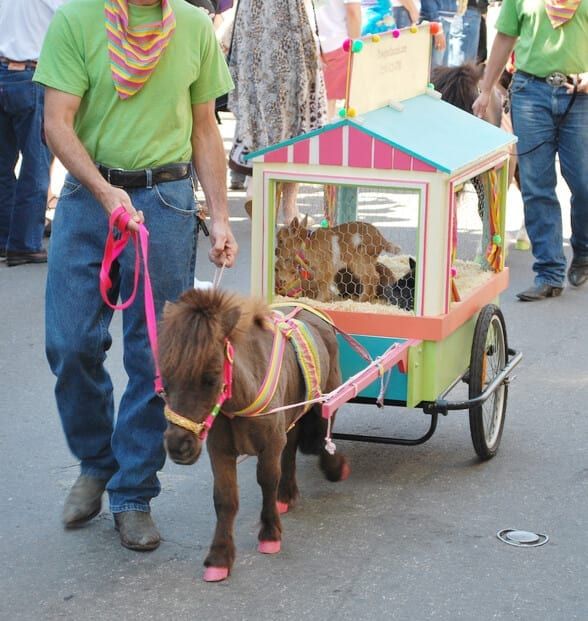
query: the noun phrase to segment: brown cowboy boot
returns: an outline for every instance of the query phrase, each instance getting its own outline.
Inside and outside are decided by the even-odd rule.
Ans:
[[[96,516],[101,511],[101,498],[106,486],[107,480],[94,478],[82,474],[78,478],[71,489],[64,505],[62,517],[62,521],[65,528],[75,528],[81,526]]]
[[[148,551],[153,550],[159,546],[160,542],[160,535],[153,521],[149,512],[137,511],[132,510],[114,514],[115,529],[119,532],[121,544],[125,547],[133,550],[144,551]]]

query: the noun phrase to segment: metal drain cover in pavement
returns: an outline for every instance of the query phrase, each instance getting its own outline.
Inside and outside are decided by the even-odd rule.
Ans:
[[[539,534],[532,532],[514,529],[503,529],[496,534],[498,538],[505,543],[518,547],[537,547],[543,545],[549,541],[549,537],[544,534]]]

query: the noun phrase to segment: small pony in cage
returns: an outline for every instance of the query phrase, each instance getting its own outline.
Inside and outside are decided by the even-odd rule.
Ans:
[[[296,217],[290,224],[277,232],[275,272],[276,293],[294,298],[301,295],[324,303],[339,298],[341,289],[347,289],[347,283],[353,284],[353,291],[347,291],[345,297],[358,297],[360,302],[373,302],[377,300],[381,276],[378,270],[378,258],[382,252],[397,254],[400,249],[385,238],[375,226],[367,222],[353,221],[344,223],[328,228],[319,228],[314,231],[307,228],[306,218],[300,223]]]
[[[346,479],[351,471],[348,463],[330,441],[330,421],[323,419],[317,398],[342,384],[336,332],[327,317],[316,311],[298,306],[285,306],[282,311],[271,310],[263,301],[213,289],[186,291],[175,304],[166,304],[160,328],[160,366],[166,393],[166,414],[169,424],[164,436],[166,450],[175,463],[191,465],[199,458],[205,437],[214,477],[214,502],[217,518],[215,534],[205,562],[205,581],[220,581],[228,576],[235,560],[233,527],[239,504],[236,467],[238,455],[258,455],[257,479],[262,491],[261,528],[258,535],[260,552],[272,554],[280,551],[282,528],[279,514],[288,511],[298,496],[295,469],[296,451],[319,456],[319,466],[328,480],[334,482]]]

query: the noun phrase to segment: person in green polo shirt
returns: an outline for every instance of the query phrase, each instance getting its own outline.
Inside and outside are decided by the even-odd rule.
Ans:
[[[563,248],[561,207],[555,191],[557,180],[555,162],[558,154],[562,174],[571,192],[571,244],[573,254],[567,273],[568,283],[577,287],[588,281],[588,0],[504,0],[496,25],[497,33],[481,87],[481,92],[473,107],[476,115],[483,117],[491,92],[514,48],[516,70],[510,89],[513,129],[518,138],[517,148],[526,227],[532,244],[535,278],[533,286],[517,295],[521,301],[535,301],[560,295],[564,287],[567,263]]]
[[[154,364],[146,330],[145,311],[141,294],[123,313],[124,363],[128,379],[115,419],[112,381],[103,364],[112,341],[109,331],[112,311],[100,298],[99,274],[108,228],[108,216],[120,205],[132,216],[127,228],[134,230],[143,222],[149,231],[149,265],[156,312],[159,316],[166,300],[174,300],[192,284],[198,227],[191,167],[195,168],[210,210],[211,261],[218,266],[232,267],[238,249],[228,221],[225,155],[214,112],[214,100],[234,87],[207,13],[182,0],[71,0],[56,13],[45,39],[34,79],[45,86],[45,130],[50,147],[69,172],[56,210],[49,255],[46,294],[46,349],[50,366],[57,379],[55,395],[68,446],[80,462],[81,473],[64,504],[63,522],[66,529],[83,525],[100,512],[102,494],[106,488],[122,546],[148,551],[157,547],[161,539],[150,513],[150,501],[161,491],[157,473],[165,462],[163,401],[153,390]],[[127,300],[133,289],[134,251],[130,243],[115,263],[112,292]]]

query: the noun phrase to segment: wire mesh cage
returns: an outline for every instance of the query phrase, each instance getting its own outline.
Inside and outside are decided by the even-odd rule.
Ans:
[[[419,295],[417,274],[424,249],[419,249],[419,222],[422,197],[420,190],[392,187],[331,185],[303,183],[299,185],[297,202],[300,216],[287,225],[278,225],[275,238],[274,289],[277,298],[293,298],[305,300],[315,305],[348,310],[415,314],[415,298]],[[451,277],[453,302],[457,301],[490,276],[486,250],[489,234],[487,202],[483,184],[475,179],[456,187],[454,217],[450,224],[452,239]],[[277,202],[279,208],[280,189],[277,183]]]

